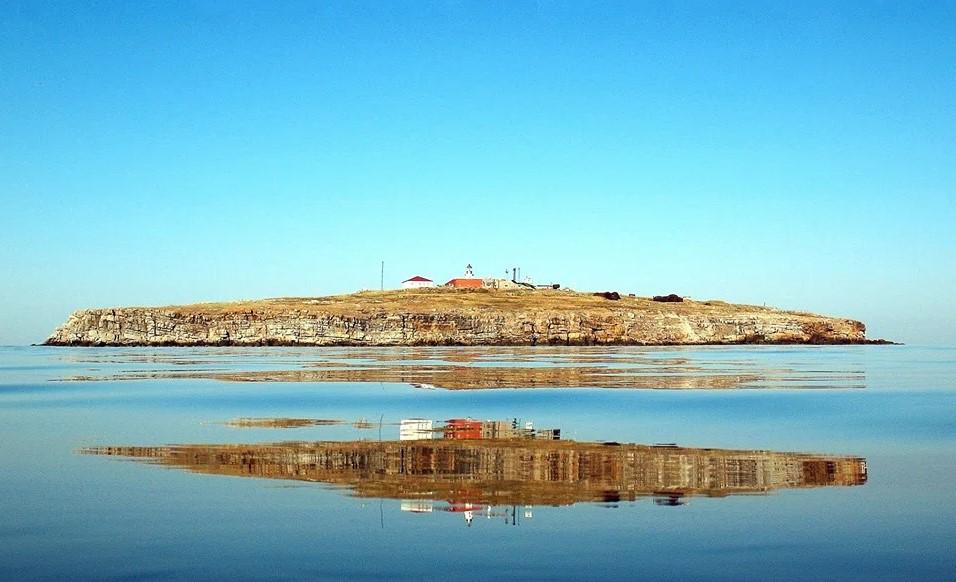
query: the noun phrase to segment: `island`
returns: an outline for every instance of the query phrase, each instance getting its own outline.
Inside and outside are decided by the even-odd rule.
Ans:
[[[284,298],[160,307],[127,307],[77,310],[43,342],[55,346],[226,346],[303,345],[308,346],[655,345],[758,344],[849,344],[868,343],[863,322],[761,306],[732,304],[721,301],[696,301],[671,295],[651,298],[609,292],[589,293],[558,289],[505,289],[434,287],[360,292],[350,294],[309,298]]]

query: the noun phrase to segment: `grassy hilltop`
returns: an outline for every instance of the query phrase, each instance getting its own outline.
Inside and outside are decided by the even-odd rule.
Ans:
[[[314,297],[292,297],[168,306],[159,309],[174,309],[181,312],[208,313],[234,313],[252,310],[264,313],[275,313],[296,310],[308,313],[332,313],[342,315],[375,312],[406,313],[428,313],[466,309],[487,309],[509,311],[539,310],[558,311],[571,311],[608,308],[638,309],[666,313],[730,313],[742,309],[809,315],[803,312],[783,311],[767,307],[733,304],[718,300],[698,301],[686,300],[681,303],[654,302],[650,297],[630,297],[623,294],[619,300],[610,300],[590,292],[545,289],[530,290],[460,289],[442,287],[377,291],[366,290],[348,294]]]

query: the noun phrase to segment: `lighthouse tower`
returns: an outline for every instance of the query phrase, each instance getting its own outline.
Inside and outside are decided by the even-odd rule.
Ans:
[[[448,287],[463,288],[480,288],[484,286],[484,283],[482,279],[475,277],[472,265],[468,264],[465,269],[464,276],[452,279],[444,285]]]

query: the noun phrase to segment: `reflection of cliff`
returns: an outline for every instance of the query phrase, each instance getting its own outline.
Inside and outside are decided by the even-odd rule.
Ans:
[[[865,372],[858,364],[820,367],[818,363],[786,363],[764,358],[755,352],[730,358],[718,351],[651,350],[644,348],[615,348],[553,347],[536,349],[525,347],[441,348],[440,347],[365,350],[342,350],[276,352],[268,357],[267,367],[285,369],[249,369],[249,362],[254,350],[207,352],[205,361],[197,361],[196,350],[140,355],[136,352],[109,353],[107,357],[98,356],[96,352],[83,352],[79,362],[101,365],[109,364],[126,365],[127,369],[104,377],[74,376],[71,380],[166,379],[213,379],[225,381],[276,382],[403,383],[419,387],[458,390],[494,388],[589,388],[677,389],[808,388],[865,388]],[[144,363],[156,369],[144,369]]]
[[[335,419],[287,418],[289,417],[267,418],[253,418],[243,417],[230,420],[224,423],[227,426],[234,428],[301,428],[323,426],[333,426],[342,424],[346,421]]]
[[[442,440],[422,441],[294,442],[252,445],[184,445],[153,447],[100,447],[83,450],[88,454],[121,456],[208,474],[312,481],[348,487],[359,497],[448,500],[495,505],[570,504],[577,502],[631,500],[645,495],[677,499],[686,495],[724,496],[734,494],[767,492],[778,488],[861,485],[866,482],[866,461],[862,458],[762,451],[742,451],[545,440]]]
[[[413,366],[382,366],[322,368],[301,370],[191,373],[185,376],[231,381],[350,382],[372,382],[405,383],[421,386],[451,389],[562,387],[649,388],[670,389],[734,389],[756,384],[762,379],[759,375],[751,374],[647,374],[634,369],[598,367],[513,367],[426,365]]]

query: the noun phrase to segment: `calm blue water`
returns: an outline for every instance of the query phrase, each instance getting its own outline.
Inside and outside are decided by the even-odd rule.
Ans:
[[[955,579],[956,563],[956,348],[902,346],[752,347],[483,350],[218,349],[0,348],[0,579],[256,578],[573,579]],[[411,512],[398,498],[355,497],[348,489],[304,481],[206,474],[110,457],[77,454],[79,448],[95,446],[397,440],[401,418],[530,420],[538,427],[560,427],[565,440],[679,445],[689,447],[851,455],[866,458],[867,482],[857,486],[779,487],[765,494],[687,497],[674,507],[641,496],[635,501],[483,508],[468,525],[461,512],[445,511]],[[305,369],[325,365],[449,365],[465,353],[463,366],[624,366],[653,375],[731,374],[757,378],[740,390],[529,389],[479,390],[422,389],[399,383],[230,382],[197,378],[165,378],[169,373]],[[231,428],[223,422],[240,417],[338,418],[342,424],[291,429]],[[352,426],[358,419],[377,423],[373,429]]]

